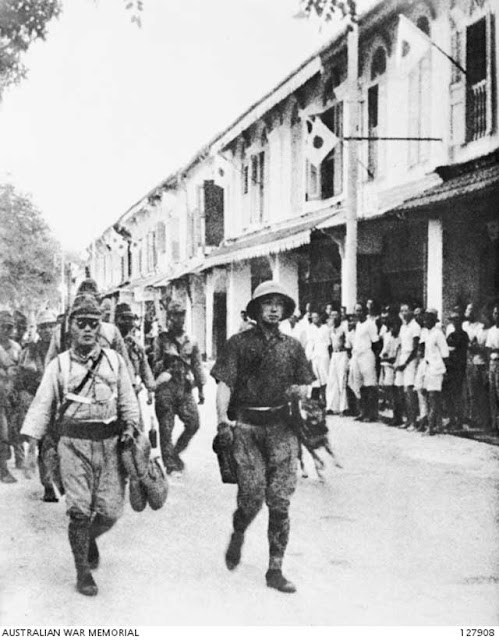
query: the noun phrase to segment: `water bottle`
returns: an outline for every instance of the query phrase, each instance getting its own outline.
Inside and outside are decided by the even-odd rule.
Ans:
[[[153,449],[157,448],[158,442],[158,436],[157,431],[154,424],[154,420],[155,419],[151,418],[151,424],[149,432],[149,439],[151,446],[152,450]]]

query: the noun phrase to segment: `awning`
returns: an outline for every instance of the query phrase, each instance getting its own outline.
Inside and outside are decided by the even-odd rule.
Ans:
[[[225,264],[287,251],[309,243],[311,231],[318,227],[325,228],[330,222],[332,227],[345,223],[344,209],[329,209],[308,214],[290,222],[285,226],[278,228],[267,228],[242,237],[216,249],[207,257],[202,266],[202,270]]]
[[[168,285],[169,283],[179,279],[188,275],[199,273],[202,271],[204,263],[204,258],[195,258],[186,263],[176,266],[176,269],[167,275],[162,275],[160,278],[156,277],[156,279],[152,286],[157,287],[163,287]]]
[[[492,155],[479,161],[467,163],[462,165],[451,165],[437,168],[437,172],[441,178],[440,184],[431,188],[416,196],[406,200],[392,212],[400,212],[414,210],[459,198],[488,193],[499,188],[499,172],[498,153]]]

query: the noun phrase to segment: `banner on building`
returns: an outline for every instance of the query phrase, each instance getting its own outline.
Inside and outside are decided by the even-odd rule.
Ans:
[[[213,167],[213,180],[216,185],[220,187],[225,188],[227,184],[229,174],[230,164],[226,158],[219,154],[214,156]]]
[[[309,161],[315,166],[319,166],[326,157],[335,147],[339,143],[339,138],[324,124],[319,116],[309,116],[306,121],[307,125],[306,152]]]
[[[397,67],[406,70],[410,69],[418,63],[430,49],[431,41],[427,35],[412,22],[403,15],[399,15],[399,23],[398,28],[395,58]]]
[[[121,257],[127,253],[128,249],[128,243],[121,234],[116,231],[113,227],[111,227],[107,241],[107,242],[110,247],[111,251],[115,252]]]

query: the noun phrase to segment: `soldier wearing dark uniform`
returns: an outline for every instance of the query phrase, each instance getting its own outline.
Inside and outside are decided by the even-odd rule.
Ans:
[[[154,352],[154,373],[156,377],[156,394],[155,407],[159,425],[161,450],[163,461],[168,473],[175,471],[182,472],[184,464],[179,454],[186,449],[190,441],[199,428],[199,414],[192,391],[194,385],[198,388],[198,404],[204,403],[203,387],[205,382],[205,377],[198,345],[184,332],[185,308],[181,303],[172,300],[167,307],[167,331],[160,333],[156,340]],[[184,424],[184,430],[173,447],[172,441],[173,426],[176,414]]]
[[[128,442],[139,423],[139,409],[125,362],[121,356],[111,349],[102,348],[98,341],[100,322],[100,310],[95,297],[85,295],[77,297],[69,316],[72,347],[48,364],[37,392],[24,421],[22,434],[38,440],[46,434],[52,420],[52,411],[56,411],[59,419],[60,439],[58,445],[61,475],[69,518],[68,534],[77,573],[77,590],[84,595],[91,596],[98,594],[91,570],[99,565],[99,552],[96,539],[111,528],[122,513],[124,501],[125,479],[119,456],[119,442]]]
[[[56,324],[56,315],[44,309],[37,317],[37,326],[38,340],[29,342],[22,350],[19,362],[19,368],[16,386],[19,393],[19,407],[21,424],[32,402],[42,378],[45,367],[45,361],[52,334]],[[42,441],[39,441],[39,454],[38,459],[40,480],[44,490],[43,502],[57,502],[58,500],[53,488],[41,453],[42,449]]]
[[[136,317],[127,303],[119,303],[116,308],[116,324],[122,336],[127,348],[129,359],[135,372],[135,380],[139,386],[143,384],[148,393],[148,403],[151,404],[154,398],[155,380],[148,362],[144,347],[139,342],[133,334]]]
[[[236,510],[233,517],[233,531],[225,558],[227,567],[232,570],[239,564],[245,532],[260,510],[265,500],[269,510],[268,532],[269,548],[269,565],[265,580],[268,586],[287,593],[295,592],[295,586],[282,575],[282,565],[290,531],[289,512],[290,499],[295,489],[297,477],[298,438],[289,421],[289,402],[294,398],[304,398],[314,377],[303,348],[298,340],[279,331],[279,323],[293,314],[296,304],[279,283],[268,280],[257,287],[247,308],[248,316],[258,321],[256,327],[231,337],[211,373],[217,381],[217,410],[219,439],[227,446],[232,445],[237,468],[238,493]]]
[[[16,478],[8,471],[7,462],[11,456],[10,447],[14,449],[16,468],[23,468],[24,462],[24,454],[17,427],[17,394],[15,386],[21,349],[20,345],[11,339],[14,333],[14,319],[9,311],[0,311],[0,318],[0,481],[6,483],[16,483]]]

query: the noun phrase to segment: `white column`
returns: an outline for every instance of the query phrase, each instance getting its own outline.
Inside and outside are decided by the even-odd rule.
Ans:
[[[241,320],[240,312],[246,308],[247,304],[251,298],[251,271],[249,262],[230,264],[227,291],[227,337],[231,336],[238,331]]]
[[[276,254],[275,267],[273,273],[273,279],[282,284],[289,294],[294,300],[298,307],[299,302],[298,295],[299,295],[298,276],[298,265],[294,256],[284,253]]]
[[[428,221],[428,249],[427,272],[427,306],[435,308],[438,312],[440,320],[442,318],[443,302],[443,228],[441,219],[432,219]]]
[[[352,312],[357,301],[357,247],[358,181],[358,141],[350,139],[347,143],[346,228],[345,255],[342,261],[342,304],[346,307],[348,312]],[[358,65],[358,25],[353,23],[348,33],[348,98],[346,106],[347,133],[350,138],[358,136],[359,112]]]
[[[213,330],[214,308],[214,276],[213,272],[209,272],[206,276],[206,285],[205,289],[206,301],[206,334],[205,338],[207,358],[210,359],[213,357]]]

